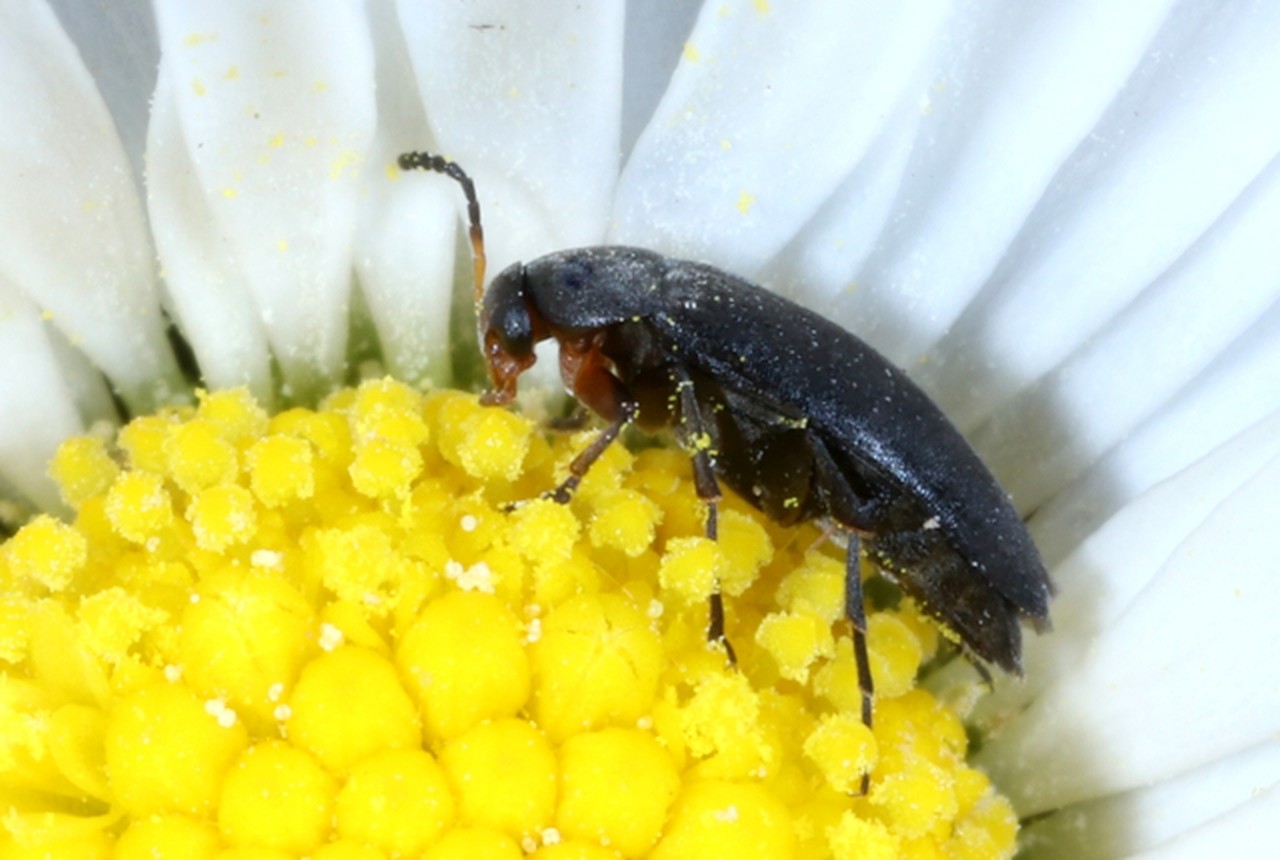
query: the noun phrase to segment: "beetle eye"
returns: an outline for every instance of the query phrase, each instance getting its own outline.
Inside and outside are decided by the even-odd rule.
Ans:
[[[532,353],[534,342],[533,325],[526,302],[524,287],[524,270],[522,264],[515,264],[498,275],[491,283],[486,292],[481,319],[481,337],[487,342],[494,340],[503,351],[512,357],[523,357]]]

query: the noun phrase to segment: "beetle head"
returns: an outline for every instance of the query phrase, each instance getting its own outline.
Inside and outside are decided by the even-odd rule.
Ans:
[[[535,362],[534,345],[547,337],[542,321],[532,312],[526,289],[526,274],[523,264],[516,263],[499,273],[486,290],[480,310],[478,335],[493,387],[483,398],[486,404],[508,403],[515,397],[518,376]]]

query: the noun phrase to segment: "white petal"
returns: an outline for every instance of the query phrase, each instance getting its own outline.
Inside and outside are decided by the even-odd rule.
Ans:
[[[1201,860],[1208,857],[1241,858],[1263,856],[1280,843],[1280,787],[1274,786],[1227,813],[1181,835],[1158,848],[1132,856],[1129,860]]]
[[[0,162],[9,168],[0,190],[0,276],[51,315],[52,322],[110,378],[127,404],[142,411],[170,398],[181,382],[165,336],[154,280],[152,256],[136,188],[109,114],[73,47],[43,2],[0,3],[0,150]]]
[[[1153,486],[1175,474],[1277,409],[1276,367],[1280,367],[1280,308],[1274,308],[1223,356],[1113,450],[1093,465],[1082,479],[1055,498],[1033,517],[1033,532],[1047,560],[1059,559],[1112,513]]]
[[[915,93],[922,63],[933,43],[946,6],[940,2],[916,3],[908,9],[887,4],[835,0],[801,4],[705,3],[666,94],[631,155],[619,185],[610,240],[662,248],[675,254],[700,258],[751,277],[794,236],[865,153],[905,92]]]
[[[149,116],[150,98],[155,86],[159,56],[154,16],[149,3],[119,3],[112,0],[49,0],[68,36],[75,44],[87,68],[92,70],[97,87],[110,112],[139,186],[144,172],[143,156]]]
[[[1275,234],[1280,218],[1280,162],[1278,158],[1168,272],[1143,292],[1066,361],[1003,406],[969,437],[1005,487],[1024,510],[1038,507],[1185,389],[1189,381],[1207,370],[1274,307],[1272,333],[1280,333],[1280,250]],[[1280,407],[1280,384],[1257,392],[1263,409]]]
[[[1038,860],[1069,860],[1128,856],[1139,851],[1153,851],[1152,857],[1163,857],[1156,848],[1190,838],[1201,827],[1216,827],[1215,822],[1271,790],[1280,782],[1280,743],[1270,742],[1168,781],[1073,806],[1035,822],[1023,830],[1018,841]],[[1249,850],[1229,851],[1215,845],[1213,850],[1184,857],[1250,857]],[[1263,844],[1256,837],[1251,844]]]
[[[60,440],[83,430],[74,395],[68,386],[50,338],[53,334],[41,317],[39,309],[0,279],[0,402],[4,409],[4,419],[0,421],[0,480],[10,485],[42,510],[64,511],[55,486],[44,472]]]
[[[157,249],[169,290],[169,306],[195,356],[205,384],[214,389],[246,385],[263,404],[272,404],[275,396],[266,331],[245,274],[233,249],[217,226],[190,159],[190,150],[178,120],[172,71],[166,68],[159,74],[148,133],[148,181],[152,191],[148,199]]]
[[[978,756],[1024,815],[1168,778],[1268,740],[1280,724],[1280,692],[1266,668],[1280,648],[1280,627],[1275,624],[1274,560],[1280,553],[1280,456],[1225,499],[1175,551],[1125,611],[1105,627],[1068,669]]]
[[[664,0],[658,3],[628,2],[626,6],[622,116],[621,121],[621,150],[625,157],[632,149],[659,102],[680,59],[682,47],[695,23],[703,3],[699,0]]]
[[[182,197],[165,207],[166,221],[156,219],[155,230],[191,233],[177,247],[210,251],[221,246],[238,263],[244,280],[224,296],[216,293],[204,279],[175,271],[169,290],[195,294],[176,304],[185,309],[200,303],[239,302],[251,294],[290,396],[309,397],[335,383],[344,371],[352,264],[351,247],[362,171],[374,125],[373,64],[370,38],[361,3],[327,3],[322,14],[309,2],[273,4],[268,15],[221,2],[157,3],[163,72],[173,83],[156,94],[170,100],[182,136],[150,139],[151,146],[185,146],[201,205],[183,205]],[[179,155],[154,151],[147,155],[179,163]],[[153,195],[174,193],[164,183],[149,186]],[[192,321],[192,311],[183,311],[183,326]]]
[[[1039,512],[1029,523],[1034,538],[1042,549],[1058,589],[1051,607],[1052,633],[1024,636],[1023,651],[1024,680],[1001,680],[994,692],[979,701],[969,720],[983,733],[992,733],[1015,717],[1062,676],[1069,674],[1092,643],[1132,606],[1178,548],[1230,495],[1238,490],[1280,454],[1280,415],[1279,411],[1218,448],[1188,468],[1130,502],[1084,540],[1067,545],[1054,533],[1065,524],[1060,516],[1046,522]],[[940,692],[971,687],[976,677],[972,669],[958,661],[930,678],[930,687]]]
[[[474,176],[483,208],[491,267],[496,272],[510,263],[566,247],[600,242],[618,169],[624,6],[622,2],[515,4],[498,0],[397,4],[428,122],[444,155],[456,159]]]
[[[1065,160],[1096,122],[1145,51],[1169,4],[1167,0],[1121,3],[1098,1],[1055,5],[987,4],[957,10],[949,21],[922,83],[898,106],[910,112],[890,124],[854,174],[862,178],[839,188],[825,211],[799,233],[796,245],[779,260],[779,275],[817,307],[830,308],[836,299],[835,318],[899,362],[910,366],[944,333],[986,281]],[[828,90],[851,86],[833,80]]]
[[[1223,214],[1280,151],[1280,113],[1258,109],[1280,100],[1280,5],[1260,4],[1190,8],[1173,17],[1151,45],[1147,56],[1091,134],[1061,170],[983,292],[929,356],[919,377],[962,428],[969,428],[1020,389],[1067,357],[1180,258]],[[1001,345],[1000,374],[990,373],[989,345]]]
[[[368,159],[373,169],[366,171],[356,234],[355,262],[361,288],[375,323],[385,366],[396,378],[412,384],[446,384],[450,379],[450,328],[460,190],[444,177],[400,176],[394,165],[397,156],[404,151],[435,148],[414,79],[407,48],[391,3],[379,3],[369,6],[376,64],[377,128]]]

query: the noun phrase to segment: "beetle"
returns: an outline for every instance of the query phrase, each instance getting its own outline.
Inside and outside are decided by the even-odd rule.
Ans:
[[[483,237],[474,185],[457,164],[431,153],[405,153],[399,167],[443,172],[461,183],[468,204],[480,342],[492,384],[486,403],[507,404],[514,398],[519,375],[535,362],[534,344],[552,338],[558,342],[561,377],[577,399],[607,424],[571,465],[569,478],[550,495],[563,503],[604,450],[628,424],[650,432],[669,427],[692,457],[696,491],[707,507],[706,533],[714,540],[721,481],[780,525],[824,518],[848,534],[844,608],[852,626],[864,724],[872,725],[873,684],[867,657],[860,566],[861,550],[974,658],[1021,675],[1021,618],[1046,631],[1053,588],[1041,557],[1011,501],[960,433],[920,388],[873,348],[828,319],[757,285],[714,267],[634,247],[600,246],[561,251],[505,268],[485,290]],[[724,642],[724,609],[718,595],[712,598],[709,638]]]

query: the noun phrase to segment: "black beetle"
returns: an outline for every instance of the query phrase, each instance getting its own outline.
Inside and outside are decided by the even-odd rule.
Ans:
[[[552,337],[559,342],[561,374],[569,390],[609,424],[572,464],[570,477],[552,496],[564,502],[592,463],[627,424],[650,430],[670,427],[693,458],[696,489],[708,505],[707,534],[715,538],[719,479],[764,513],[784,525],[824,517],[847,532],[846,611],[853,628],[865,724],[871,725],[872,682],[866,652],[858,546],[973,656],[1020,675],[1020,616],[1046,630],[1052,587],[1042,560],[1008,497],[950,421],[904,373],[859,339],[816,313],[717,268],[630,247],[592,247],[557,252],[504,270],[483,289],[483,242],[474,187],[457,165],[435,154],[405,153],[399,166],[447,173],[462,184],[469,206],[481,344],[493,385],[486,402],[504,404],[514,398],[518,376],[534,362],[534,344]],[[723,608],[713,599],[710,636],[722,640]]]

